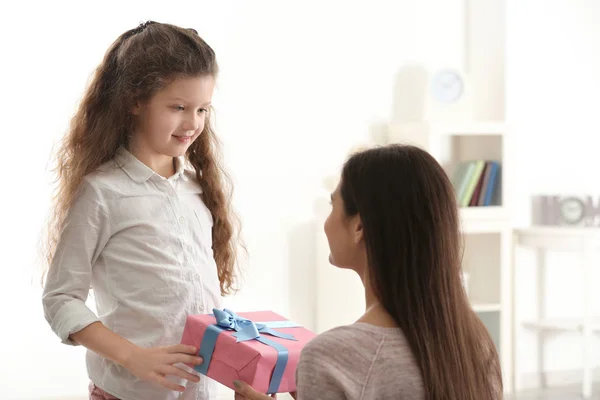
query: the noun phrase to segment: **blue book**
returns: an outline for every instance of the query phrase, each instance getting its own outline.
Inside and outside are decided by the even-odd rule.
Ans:
[[[490,174],[488,183],[485,194],[484,201],[484,206],[489,206],[491,203],[495,193],[496,189],[499,172],[499,163],[491,160],[490,165]]]

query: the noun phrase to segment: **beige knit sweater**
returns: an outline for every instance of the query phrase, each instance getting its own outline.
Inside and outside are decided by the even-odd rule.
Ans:
[[[384,328],[365,323],[356,323],[352,325],[335,328],[316,337],[302,351],[296,372],[298,400],[424,400],[424,392],[422,376],[405,337],[400,328]],[[498,400],[502,399],[502,394],[498,391]]]

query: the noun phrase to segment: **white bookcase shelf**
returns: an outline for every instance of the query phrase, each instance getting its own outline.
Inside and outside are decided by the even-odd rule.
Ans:
[[[477,313],[496,312],[500,312],[501,310],[501,304],[499,303],[473,303],[472,301],[472,306],[473,310]]]
[[[512,391],[513,356],[512,351],[512,234],[509,191],[511,186],[510,170],[510,134],[505,124],[500,122],[479,122],[466,124],[444,124],[414,123],[391,125],[388,130],[388,143],[413,144],[425,149],[436,158],[451,179],[458,165],[462,162],[473,160],[497,161],[501,165],[496,193],[490,206],[478,206],[460,207],[461,230],[463,234],[464,248],[462,263],[463,272],[468,273],[468,294],[473,309],[484,323],[499,351],[503,370],[505,391]]]
[[[468,136],[472,135],[477,136],[484,136],[503,135],[506,131],[506,126],[504,122],[500,121],[487,121],[483,122],[463,123],[424,123],[418,122],[397,124],[393,124],[389,126],[391,133],[408,130],[415,131],[429,131],[433,134],[440,134],[454,136]]]
[[[506,229],[509,216],[506,207],[500,206],[489,206],[485,207],[461,207],[460,212],[462,228],[463,232],[468,233],[483,233],[500,232]]]
[[[565,332],[574,332],[584,333],[584,323],[579,319],[558,319],[554,320],[550,319],[542,319],[539,321],[523,321],[523,326],[530,329],[537,330]],[[600,332],[600,319],[594,319],[591,324],[591,331],[596,333]]]

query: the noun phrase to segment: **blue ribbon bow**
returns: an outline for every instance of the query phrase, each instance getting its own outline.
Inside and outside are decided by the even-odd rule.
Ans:
[[[288,340],[297,340],[292,335],[274,331],[275,328],[285,328],[298,327],[300,326],[290,321],[255,322],[239,316],[232,311],[227,309],[222,310],[216,309],[212,309],[216,320],[216,324],[208,326],[206,330],[200,346],[199,355],[204,359],[204,363],[194,368],[199,372],[206,375],[208,370],[218,335],[223,331],[228,330],[232,330],[236,332],[232,336],[236,337],[237,342],[241,342],[251,340],[255,340],[272,347],[277,350],[278,354],[276,363],[272,377],[268,389],[268,394],[277,393],[279,387],[288,361],[288,351],[286,347],[278,343],[264,337],[260,334],[265,334]]]
[[[248,319],[239,316],[232,311],[225,309],[224,310],[212,309],[218,326],[231,330],[235,330],[237,332],[231,336],[236,337],[238,343],[239,342],[256,339],[260,337],[260,333],[268,334],[277,337],[289,340],[296,340],[293,335],[275,331],[270,328],[296,327],[299,326],[291,322],[286,326],[281,322],[290,322],[288,321],[284,321],[272,323],[255,323]]]

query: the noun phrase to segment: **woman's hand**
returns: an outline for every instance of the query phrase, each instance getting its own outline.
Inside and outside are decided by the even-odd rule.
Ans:
[[[239,381],[234,381],[235,390],[236,390],[235,400],[264,400],[275,399],[277,398],[275,394],[270,396],[256,391],[250,386],[243,382]],[[296,393],[289,393],[295,400],[296,398]]]
[[[154,383],[169,389],[182,392],[186,388],[166,379],[167,375],[177,376],[192,382],[198,382],[200,378],[196,375],[190,373],[173,364],[181,363],[193,365],[199,365],[203,362],[202,358],[196,356],[197,349],[192,346],[179,344],[171,346],[150,348],[135,348],[123,364],[123,366],[138,378]]]

